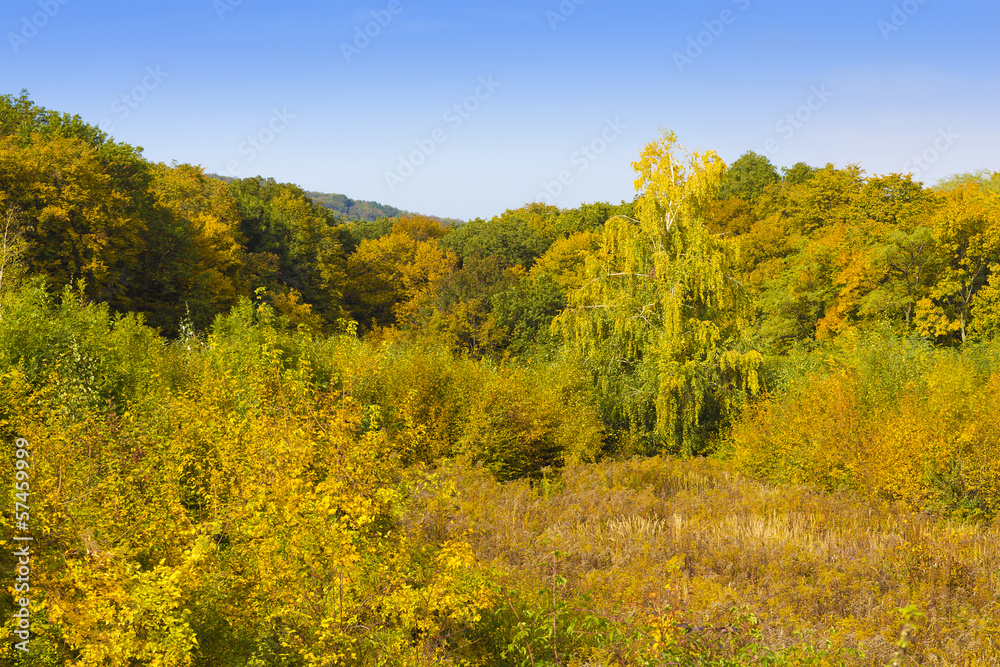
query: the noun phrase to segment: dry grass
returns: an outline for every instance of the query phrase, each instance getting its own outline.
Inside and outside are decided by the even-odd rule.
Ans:
[[[568,580],[566,595],[587,592],[602,608],[650,608],[666,604],[698,624],[720,627],[732,622],[731,609],[743,604],[759,618],[764,645],[776,649],[809,644],[862,651],[853,664],[884,665],[893,658],[904,618],[900,610],[914,604],[926,616],[915,619],[914,645],[903,664],[1000,666],[1000,527],[972,525],[906,512],[892,504],[800,487],[767,485],[741,478],[722,463],[703,460],[681,461],[656,458],[567,468],[556,485],[498,484],[481,472],[455,466],[441,472],[456,488],[454,503],[409,518],[410,528],[455,536],[471,530],[478,559],[496,567],[518,585],[543,587],[553,573],[553,551],[559,553],[555,570]]]

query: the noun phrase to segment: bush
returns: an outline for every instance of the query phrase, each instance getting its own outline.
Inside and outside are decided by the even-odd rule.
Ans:
[[[141,316],[111,314],[106,304],[88,303],[80,293],[65,288],[58,303],[49,292],[43,280],[36,280],[5,296],[2,306],[3,317],[0,321],[0,368],[18,368],[35,388],[45,385],[52,405],[59,413],[81,415],[91,410],[118,408],[144,395],[149,386],[153,362],[163,342],[153,330],[145,326]]]
[[[924,341],[892,337],[877,331],[844,338],[840,347],[821,349],[798,359],[795,364],[814,369],[745,412],[729,434],[727,454],[744,474],[785,483],[817,484],[827,489],[854,488],[882,498],[902,501],[911,508],[949,512],[981,518],[994,516],[999,509],[993,490],[1000,487],[1000,469],[992,462],[998,449],[993,351],[976,347],[960,353],[949,349],[932,350]]]

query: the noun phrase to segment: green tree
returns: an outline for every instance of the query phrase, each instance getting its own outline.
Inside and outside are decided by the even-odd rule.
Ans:
[[[853,284],[839,282],[852,258],[847,246],[851,222],[856,216],[853,204],[862,191],[864,180],[860,168],[853,164],[840,170],[829,164],[800,183],[786,182],[767,188],[754,209],[759,217],[744,243],[755,263],[754,288],[758,295],[762,316],[761,328],[764,339],[780,352],[793,342],[825,337],[845,327],[858,304],[850,298],[842,299],[842,295],[854,297]]]
[[[808,180],[816,171],[816,168],[811,167],[803,162],[799,162],[790,167],[782,167],[782,178],[785,183],[793,185],[801,184]]]
[[[634,202],[626,202],[616,205],[604,202],[596,202],[589,204],[583,204],[577,208],[563,210],[555,221],[553,228],[558,236],[565,237],[582,231],[598,231],[603,227],[607,220],[617,215],[635,216]]]
[[[719,197],[723,199],[737,197],[752,203],[760,196],[768,185],[779,180],[778,171],[766,156],[760,155],[752,151],[748,151],[734,162],[725,173],[719,188]]]
[[[26,242],[24,260],[28,271],[45,274],[56,288],[84,279],[89,297],[109,302],[117,309],[127,309],[130,304],[128,292],[135,284],[141,270],[138,260],[144,245],[145,221],[133,205],[132,194],[119,189],[107,172],[98,151],[77,137],[60,135],[45,139],[35,134],[29,144],[21,145],[14,136],[0,137],[0,182],[4,182],[8,205],[15,205],[22,211],[24,220],[23,235]]]
[[[556,227],[560,216],[560,210],[554,206],[536,202],[516,209],[509,209],[497,217],[496,221],[502,225],[509,227],[527,226],[534,230],[537,234],[549,242],[555,239],[558,234]]]
[[[940,180],[934,187],[934,189],[941,192],[945,192],[953,190],[969,184],[974,184],[979,185],[992,192],[1000,195],[1000,172],[993,172],[987,168],[975,171],[956,174]]]
[[[555,278],[546,273],[540,273],[534,276],[525,276],[515,285],[491,297],[492,314],[495,325],[495,338],[491,346],[497,353],[521,356],[550,347],[554,343],[551,328],[552,319],[564,310],[566,303],[565,293]]]
[[[846,289],[854,291],[862,314],[875,315],[887,313],[897,316],[901,313],[907,330],[911,323],[917,302],[924,297],[934,258],[932,231],[928,220],[936,202],[933,194],[907,176],[893,174],[869,179],[854,203],[853,258],[838,280]]]
[[[416,325],[423,331],[438,340],[445,342],[453,351],[465,353],[477,357],[495,352],[498,336],[503,334],[495,330],[497,324],[492,312],[495,296],[517,285],[526,273],[520,265],[505,267],[498,257],[473,255],[461,261],[460,268],[440,278],[429,292],[419,317],[415,318]]]
[[[519,215],[513,215],[507,214],[493,218],[488,221],[478,218],[464,224],[442,239],[443,246],[454,250],[459,257],[465,258],[476,256],[483,258],[496,257],[504,267],[519,265],[529,268],[535,259],[544,253],[552,241],[539,228],[526,221]]]
[[[199,166],[181,165],[170,167],[161,163],[151,167],[154,179],[152,190],[157,207],[147,217],[148,233],[140,263],[145,268],[134,292],[135,308],[146,313],[149,323],[165,331],[175,332],[183,319],[188,318],[200,329],[208,328],[215,316],[233,306],[241,295],[250,295],[245,278],[245,255],[236,203],[223,182],[207,177]]]
[[[257,177],[237,180],[229,184],[229,191],[236,200],[241,221],[241,231],[245,238],[249,265],[254,274],[251,281],[268,289],[269,297],[273,302],[290,293],[295,300],[300,293],[305,302],[331,326],[338,320],[347,316],[343,303],[343,292],[346,282],[345,266],[346,258],[340,240],[341,236],[334,213],[313,203],[300,187]]]

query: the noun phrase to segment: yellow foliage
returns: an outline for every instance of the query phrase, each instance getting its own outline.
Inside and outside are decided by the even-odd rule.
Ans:
[[[533,277],[545,273],[549,273],[564,290],[571,290],[581,287],[585,278],[585,267],[586,257],[598,249],[601,242],[601,235],[589,230],[584,230],[556,240],[542,256],[537,259],[530,272]]]

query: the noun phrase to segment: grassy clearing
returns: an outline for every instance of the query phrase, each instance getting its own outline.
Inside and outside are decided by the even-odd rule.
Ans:
[[[551,588],[569,615],[586,611],[573,607],[588,599],[604,617],[637,618],[654,611],[668,615],[687,634],[697,634],[721,656],[754,656],[754,663],[884,665],[898,658],[901,664],[1000,665],[1000,533],[998,525],[978,525],[909,512],[898,505],[796,486],[774,486],[745,479],[720,462],[702,459],[685,461],[654,458],[569,467],[556,481],[498,483],[483,472],[455,466],[444,470],[437,479],[455,489],[452,503],[418,505],[405,519],[408,529],[431,539],[468,537],[479,562],[492,564],[511,587],[522,590]],[[901,653],[899,637],[908,624],[910,647]]]

